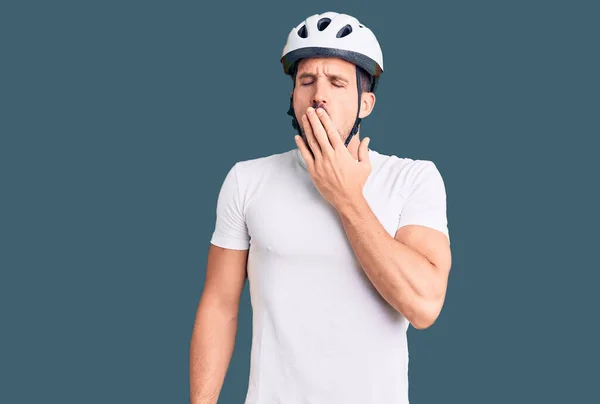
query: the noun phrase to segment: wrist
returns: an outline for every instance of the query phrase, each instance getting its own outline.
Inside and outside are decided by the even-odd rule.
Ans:
[[[351,196],[347,197],[340,201],[334,206],[340,216],[343,218],[350,218],[355,217],[364,216],[365,209],[368,209],[368,204],[362,192]]]

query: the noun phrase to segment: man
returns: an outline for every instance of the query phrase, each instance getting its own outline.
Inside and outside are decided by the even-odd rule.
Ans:
[[[227,175],[218,198],[216,226],[209,251],[205,287],[199,304],[191,346],[191,403],[216,403],[233,352],[240,296],[247,276],[249,281],[253,313],[253,331],[250,376],[245,404],[408,404],[408,352],[406,334],[409,323],[419,330],[429,327],[437,318],[444,302],[451,261],[446,214],[446,195],[443,181],[433,162],[384,155],[368,148],[369,138],[360,139],[359,122],[371,113],[375,104],[374,91],[383,68],[381,49],[373,33],[351,16],[331,12],[309,17],[290,32],[282,59],[284,71],[293,77],[294,85],[289,113],[298,132],[295,150],[235,164]]]

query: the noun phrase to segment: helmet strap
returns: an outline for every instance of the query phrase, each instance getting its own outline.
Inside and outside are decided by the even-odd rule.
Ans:
[[[300,126],[295,115],[294,109],[293,106],[293,90],[295,89],[296,83],[296,71],[297,63],[292,69],[292,73],[293,87],[292,91],[290,95],[290,105],[287,114],[292,117],[292,124],[293,128],[297,131],[298,135],[304,139],[306,142],[307,140],[300,130]]]
[[[345,142],[345,146],[347,147],[351,140],[354,135],[358,132],[358,128],[362,118],[359,118],[361,105],[362,91],[360,72],[358,66],[356,66],[356,74],[358,93],[358,110],[356,119],[353,127]]]

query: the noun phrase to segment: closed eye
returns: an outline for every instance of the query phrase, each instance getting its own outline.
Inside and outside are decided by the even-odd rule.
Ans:
[[[332,83],[335,87],[339,88],[343,88],[345,86],[341,84]],[[313,84],[313,82],[310,82],[306,83],[301,83],[301,86],[307,86]]]

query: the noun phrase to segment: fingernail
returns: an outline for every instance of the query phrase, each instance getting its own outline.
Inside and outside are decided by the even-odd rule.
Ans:
[[[314,113],[314,109],[311,107],[309,107],[307,112],[310,116],[311,115]]]

